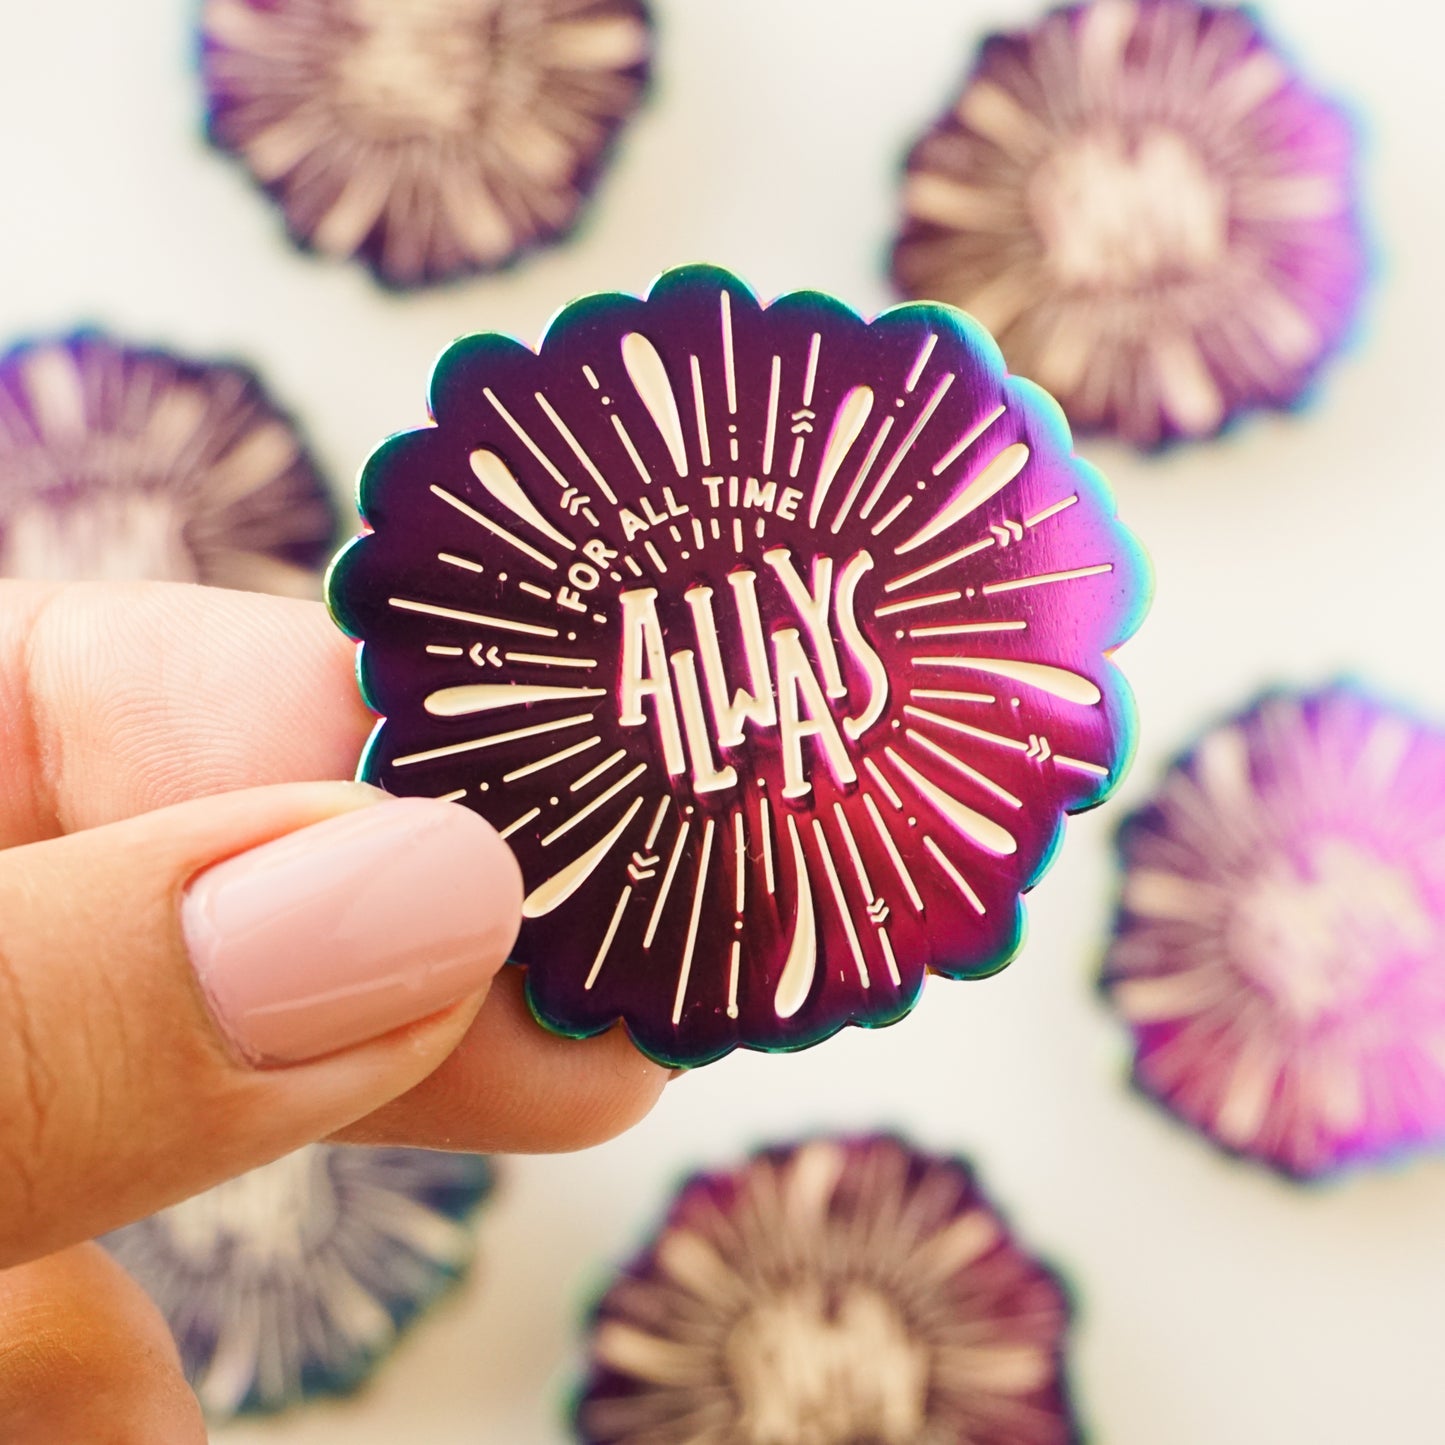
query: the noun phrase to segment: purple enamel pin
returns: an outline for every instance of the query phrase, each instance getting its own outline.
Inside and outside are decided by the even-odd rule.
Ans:
[[[176,580],[299,596],[317,595],[320,568],[335,544],[336,514],[326,485],[290,419],[278,409],[253,373],[235,364],[194,362],[159,350],[132,347],[93,332],[26,343],[0,358],[0,577],[54,580]]]
[[[901,306],[869,323],[822,293],[791,293],[765,307],[729,272],[696,265],[664,274],[646,297],[594,295],[563,310],[536,352],[497,334],[460,340],[440,359],[430,390],[435,425],[384,442],[364,469],[360,501],[369,528],[334,563],[329,598],[341,626],[363,642],[358,669],[365,697],[381,716],[360,774],[391,791],[457,799],[494,822],[518,853],[528,892],[515,962],[527,965],[529,1002],[543,1023],[570,1035],[590,1035],[622,1019],[645,1052],[674,1066],[701,1063],[741,1046],[773,1050],[806,1047],[848,1023],[887,1024],[913,1006],[928,970],[960,978],[986,976],[1009,962],[1021,939],[1021,900],[1055,849],[1063,814],[1098,804],[1117,781],[1133,742],[1131,697],[1108,655],[1141,620],[1148,568],[1098,473],[1073,455],[1063,415],[1039,388],[1006,374],[993,341],[966,316],[940,305]]]
[[[470,1218],[492,1189],[493,1168],[485,1157],[422,1149],[313,1145],[102,1238],[102,1243],[151,1295],[174,1334],[185,1374],[211,1418],[276,1411],[312,1397],[349,1392],[360,1385],[413,1321],[466,1272],[476,1249]]]
[[[578,1437],[590,1445],[642,1445],[658,1441],[911,1445],[1070,1445],[1079,1438],[1063,1374],[1069,1302],[1059,1279],[1018,1244],[963,1162],[919,1152],[897,1138],[822,1139],[759,1153],[734,1172],[698,1175],[683,1186],[657,1236],[613,1283],[597,1309],[589,1342],[590,1372],[577,1412]]]
[[[1119,843],[1125,872],[1120,914],[1102,982],[1107,996],[1135,1035],[1134,1078],[1141,1089],[1226,1149],[1304,1179],[1445,1140],[1445,734],[1348,684],[1309,694],[1274,694],[1208,734],[1170,770],[1153,802],[1125,822]]]
[[[1356,210],[1353,133],[1345,114],[1295,75],[1246,9],[1195,4],[1190,0],[1095,0],[1051,12],[1030,31],[988,38],[957,99],[915,146],[908,159],[902,231],[895,244],[892,272],[902,293],[961,305],[996,333],[1009,364],[1051,389],[1077,429],[1107,431],[1144,448],[1172,439],[1209,436],[1245,410],[1298,403],[1323,360],[1339,345],[1354,316],[1366,270],[1366,251]]]
[[[202,57],[211,140],[240,160],[277,203],[297,244],[330,257],[360,257],[386,286],[408,288],[504,266],[532,247],[556,240],[572,228],[605,163],[616,134],[638,105],[651,62],[650,20],[643,0],[203,0]]]

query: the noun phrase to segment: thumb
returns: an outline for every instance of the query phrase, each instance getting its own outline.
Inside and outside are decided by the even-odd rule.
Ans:
[[[393,800],[360,784],[290,784],[207,798],[66,837],[0,852],[0,1267],[43,1255],[144,1215],[345,1126],[425,1079],[458,1043],[512,944],[520,919],[521,879],[511,852],[484,820],[454,804],[422,799]]]

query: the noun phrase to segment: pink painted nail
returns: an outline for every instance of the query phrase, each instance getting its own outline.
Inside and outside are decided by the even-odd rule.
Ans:
[[[235,1048],[253,1064],[300,1063],[371,1039],[430,1015],[483,989],[504,963],[520,923],[521,879],[514,857],[495,831],[477,815],[454,804],[416,798],[389,800],[313,825],[221,863],[194,879],[182,903],[182,922],[190,957],[213,1013]]]

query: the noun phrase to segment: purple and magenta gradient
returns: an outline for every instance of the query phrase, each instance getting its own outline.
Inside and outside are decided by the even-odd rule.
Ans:
[[[894,1136],[815,1139],[758,1153],[734,1171],[696,1175],[681,1188],[655,1238],[621,1272],[596,1309],[588,1341],[590,1371],[576,1413],[578,1437],[590,1445],[642,1445],[661,1440],[784,1442],[968,1442],[972,1445],[1070,1445],[1080,1439],[1063,1370],[1070,1304],[1059,1278],[1020,1245],[962,1160],[920,1152]]]
[[[537,352],[496,334],[458,341],[437,365],[431,396],[436,425],[386,441],[364,469],[360,503],[369,528],[334,564],[329,593],[339,622],[359,639],[362,690],[381,717],[361,775],[393,792],[458,799],[499,827],[520,858],[528,895],[515,961],[527,965],[530,1004],[551,1028],[590,1035],[623,1020],[642,1050],[671,1065],[700,1064],[738,1047],[803,1048],[849,1023],[888,1024],[912,1008],[929,970],[960,978],[996,972],[1019,947],[1021,902],[1056,848],[1063,815],[1098,804],[1117,782],[1132,747],[1132,701],[1108,654],[1137,627],[1148,595],[1148,568],[1098,473],[1074,456],[1060,411],[1032,384],[1007,375],[988,335],[950,308],[905,305],[868,323],[827,295],[795,292],[764,306],[729,272],[696,266],[664,274],[647,297],[596,295],[562,311]]]
[[[273,1412],[314,1397],[349,1392],[364,1381],[414,1319],[466,1272],[476,1248],[470,1218],[492,1190],[493,1166],[481,1156],[420,1150],[321,1144],[309,1147],[109,1235],[100,1241],[151,1295],[173,1331],[185,1373],[209,1416],[220,1421],[239,1413]]]
[[[602,173],[617,133],[636,109],[647,82],[652,48],[649,13],[642,0],[205,0],[200,26],[210,139],[237,158],[282,210],[292,240],[304,248],[334,258],[358,258],[386,285],[403,290],[502,267],[569,232]]]
[[[1125,877],[1119,918],[1102,979],[1105,994],[1134,1034],[1134,1078],[1141,1089],[1225,1149],[1303,1180],[1445,1142],[1445,864],[1445,733],[1348,683],[1316,692],[1272,694],[1209,733],[1171,769],[1152,802],[1127,820],[1119,838]]]
[[[1077,430],[1109,432],[1140,447],[1214,434],[1243,412],[1298,404],[1322,364],[1349,334],[1369,268],[1357,203],[1355,137],[1347,114],[1295,72],[1246,8],[1199,5],[1186,0],[1095,0],[1050,12],[1033,29],[987,38],[956,99],[910,151],[892,275],[903,294],[951,302],[972,313],[997,336],[1010,367],[1037,380],[1057,397]]]
[[[23,343],[0,359],[0,576],[41,580],[175,580],[298,596],[318,595],[321,568],[336,539],[336,511],[325,483],[289,416],[277,408],[253,372],[234,364],[200,362],[89,332]]]

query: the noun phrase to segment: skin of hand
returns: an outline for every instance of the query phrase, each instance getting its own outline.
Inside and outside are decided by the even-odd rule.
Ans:
[[[318,605],[177,584],[0,584],[0,1440],[200,1445],[207,1437],[163,1322],[139,1289],[89,1239],[320,1138],[509,1153],[580,1148],[618,1134],[649,1111],[667,1080],[618,1030],[582,1042],[552,1037],[529,1016],[516,970],[502,968],[520,922],[521,879],[511,852],[484,820],[450,802],[396,799],[348,781],[373,720],[356,694],[353,650]]]

